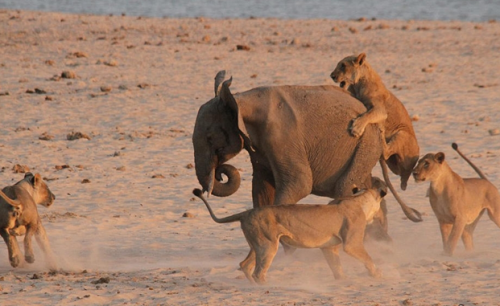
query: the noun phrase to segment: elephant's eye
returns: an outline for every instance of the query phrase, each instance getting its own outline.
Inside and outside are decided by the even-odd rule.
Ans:
[[[424,168],[428,168],[429,167],[429,163],[427,162],[424,163]]]
[[[341,69],[344,70],[346,69],[346,67],[345,63],[342,63],[341,65]]]

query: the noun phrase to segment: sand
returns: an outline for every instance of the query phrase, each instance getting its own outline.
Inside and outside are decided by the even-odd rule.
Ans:
[[[120,16],[96,16],[4,10],[0,12],[0,173],[2,187],[16,182],[24,176],[12,170],[16,163],[44,176],[57,199],[51,208],[38,208],[62,272],[49,273],[37,245],[35,263],[14,269],[9,264],[5,244],[0,245],[0,305],[301,305],[500,305],[500,230],[484,215],[475,232],[475,251],[465,252],[460,242],[454,257],[443,256],[439,229],[425,193],[429,185],[411,183],[401,195],[408,204],[424,213],[424,223],[407,221],[395,200],[389,195],[389,231],[395,242],[391,245],[370,241],[365,245],[384,275],[382,279],[370,278],[361,264],[344,254],[340,255],[347,280],[334,280],[319,250],[298,250],[292,257],[285,257],[281,248],[268,274],[269,284],[262,286],[251,285],[237,268],[249,250],[238,224],[222,225],[213,223],[201,201],[192,197],[191,190],[199,185],[195,176],[191,137],[198,108],[213,96],[213,79],[218,70],[227,69],[233,77],[232,92],[243,91],[261,85],[286,84],[332,84],[329,75],[340,58],[363,51],[388,87],[403,101],[414,121],[422,154],[443,151],[451,167],[464,178],[477,175],[449,146],[455,140],[496,186],[500,186],[499,162],[500,94],[500,23],[369,20],[356,21],[253,19],[163,19]],[[210,198],[217,215],[223,216],[251,208],[251,164],[245,151],[230,162],[242,171],[241,189],[229,198]],[[310,196],[300,202],[327,204],[329,199]],[[79,132],[88,137],[68,141],[68,134]]]

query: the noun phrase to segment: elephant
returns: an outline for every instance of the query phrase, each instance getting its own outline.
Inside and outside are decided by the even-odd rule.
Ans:
[[[225,81],[225,71],[220,71],[215,78],[215,96],[199,108],[192,137],[194,152],[196,176],[204,191],[219,197],[231,196],[240,186],[240,175],[236,168],[225,163],[244,149],[248,151],[253,169],[252,188],[253,206],[293,204],[310,194],[334,198],[350,196],[354,187],[368,189],[371,185],[371,171],[380,160],[386,183],[398,201],[405,215],[414,222],[422,221],[420,212],[407,206],[399,197],[389,180],[387,166],[382,157],[382,140],[380,128],[374,124],[369,125],[362,136],[358,138],[351,136],[348,130],[351,120],[367,110],[365,106],[346,91],[334,85],[314,86],[268,86],[256,88],[233,95],[229,89],[233,77]],[[227,178],[227,182],[222,182],[223,173]]]

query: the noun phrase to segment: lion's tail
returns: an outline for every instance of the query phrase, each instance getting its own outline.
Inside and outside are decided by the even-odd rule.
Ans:
[[[218,223],[229,223],[233,222],[240,221],[242,217],[247,212],[244,212],[233,215],[223,218],[217,218],[213,212],[209,204],[205,198],[204,197],[201,190],[199,189],[193,189],[193,194],[202,200],[206,206],[213,220]]]
[[[488,180],[482,171],[467,158],[458,148],[458,146],[456,143],[452,143],[452,148],[468,163],[476,172],[482,179]]]
[[[4,193],[0,190],[0,196],[10,205],[17,208],[21,207],[21,202],[14,200],[10,198]]]

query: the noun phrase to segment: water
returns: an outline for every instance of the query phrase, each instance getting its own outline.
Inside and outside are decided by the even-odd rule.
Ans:
[[[133,16],[168,17],[194,17],[203,16],[213,18],[230,18],[273,17],[288,19],[330,19],[347,20],[361,17],[382,19],[421,20],[450,20],[477,21],[500,20],[500,0],[353,0],[0,0],[0,8],[94,14],[111,14],[118,15],[123,13]]]

